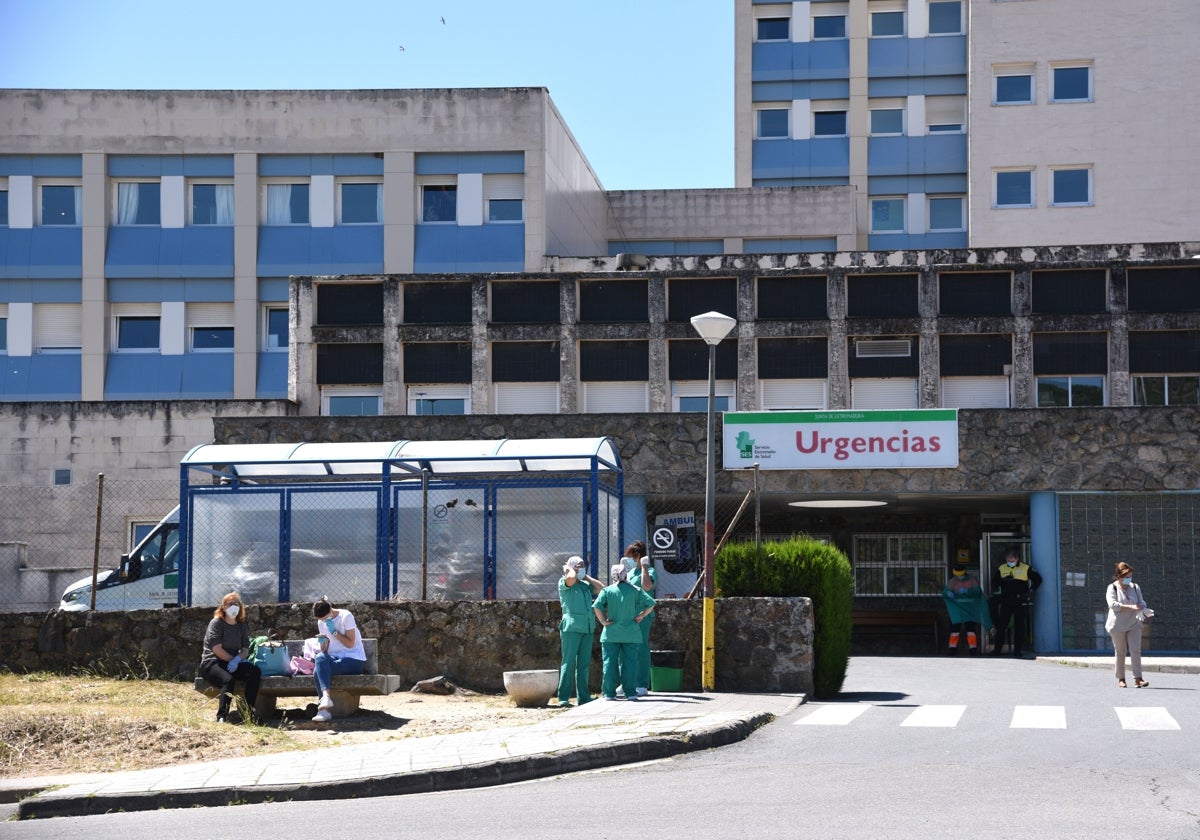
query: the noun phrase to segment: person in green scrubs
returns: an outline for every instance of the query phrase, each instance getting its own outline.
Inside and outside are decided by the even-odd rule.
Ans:
[[[630,562],[629,582],[634,586],[642,589],[653,598],[656,585],[656,572],[647,556],[646,543],[640,539],[629,545],[625,553]],[[649,638],[654,617],[652,612],[640,624],[642,642],[639,649],[637,665],[634,673],[636,678],[636,694],[641,697],[649,693],[651,673],[651,659]]]
[[[558,583],[558,590],[562,612],[560,624],[561,659],[560,676],[557,692],[560,708],[567,708],[572,694],[576,695],[579,706],[590,701],[589,673],[595,624],[595,616],[591,608],[592,600],[603,589],[600,581],[587,575],[585,562],[580,556],[571,556],[563,567],[563,575]]]
[[[594,614],[602,626],[601,641],[603,667],[602,692],[605,700],[615,700],[618,683],[622,684],[626,699],[633,701],[637,700],[636,670],[638,662],[638,650],[643,641],[639,624],[654,610],[655,600],[642,589],[629,583],[627,566],[624,562],[612,566],[610,573],[611,584],[601,590],[593,604]]]

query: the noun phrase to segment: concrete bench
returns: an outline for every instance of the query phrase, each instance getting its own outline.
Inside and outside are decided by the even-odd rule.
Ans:
[[[363,675],[337,675],[332,678],[330,695],[334,702],[333,717],[345,716],[359,710],[361,696],[383,696],[399,691],[400,675],[379,674],[377,664],[377,639],[363,639],[366,660]],[[265,719],[275,712],[278,697],[310,697],[315,704],[317,698],[313,675],[301,674],[294,676],[264,676],[261,682],[255,710],[260,718]],[[194,680],[194,689],[210,697],[216,697],[219,691],[200,676]],[[287,640],[288,657],[302,655],[304,640]],[[241,694],[245,687],[239,681],[234,684],[235,692]]]
[[[919,628],[921,632],[927,629],[931,630],[935,653],[938,649],[938,612],[930,610],[873,610],[860,609],[852,611],[852,628],[858,632],[862,628]]]

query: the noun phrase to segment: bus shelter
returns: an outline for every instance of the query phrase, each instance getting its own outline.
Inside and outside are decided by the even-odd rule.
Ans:
[[[332,601],[434,599],[554,599],[563,562],[573,554],[584,557],[593,573],[620,554],[623,536],[623,475],[617,448],[610,437],[589,438],[323,443],[213,444],[194,447],[180,463],[180,531],[184,550],[180,570],[180,597],[183,604],[218,603],[225,593],[236,590],[249,603],[311,601],[327,595]]]

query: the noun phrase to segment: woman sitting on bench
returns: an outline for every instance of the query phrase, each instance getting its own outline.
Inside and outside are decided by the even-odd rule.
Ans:
[[[240,595],[235,591],[224,596],[206,630],[203,642],[199,675],[220,691],[217,722],[226,722],[229,718],[232,685],[235,680],[243,682],[245,689],[245,699],[253,715],[261,678],[261,673],[258,667],[243,659],[242,653],[248,654],[249,636]]]
[[[317,622],[320,651],[315,658],[314,671],[314,680],[319,698],[318,711],[313,720],[319,722],[331,721],[334,702],[331,696],[331,681],[333,675],[358,675],[363,673],[366,657],[363,642],[352,613],[344,609],[335,609],[326,597],[314,602],[313,614]]]

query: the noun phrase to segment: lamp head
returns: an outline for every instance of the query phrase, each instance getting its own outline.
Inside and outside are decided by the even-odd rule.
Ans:
[[[690,320],[693,327],[703,340],[710,346],[715,346],[729,334],[736,324],[736,319],[714,311],[693,316]]]

